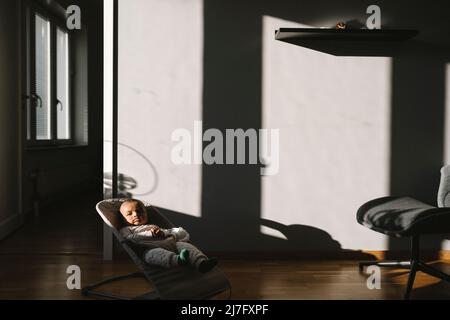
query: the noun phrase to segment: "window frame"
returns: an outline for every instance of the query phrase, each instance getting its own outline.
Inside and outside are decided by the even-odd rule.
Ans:
[[[41,5],[33,1],[28,4],[27,16],[28,22],[28,28],[26,38],[29,54],[27,63],[29,67],[27,76],[28,88],[26,96],[28,100],[28,109],[25,113],[29,115],[29,124],[25,120],[27,133],[26,136],[26,144],[27,148],[38,147],[49,147],[74,144],[74,118],[75,114],[74,110],[73,83],[73,59],[72,44],[73,40],[65,24],[65,20],[57,16]],[[36,15],[50,22],[50,102],[50,139],[40,140],[36,140],[36,108],[38,108],[36,98]],[[57,102],[57,29],[59,28],[68,34],[68,71],[69,105],[69,127],[70,139],[57,139],[57,109],[60,105]]]

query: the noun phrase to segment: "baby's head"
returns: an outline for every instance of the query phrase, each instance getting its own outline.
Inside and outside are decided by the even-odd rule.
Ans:
[[[120,212],[126,221],[130,225],[142,225],[147,223],[148,219],[147,212],[145,206],[141,201],[134,199],[126,199],[120,207]]]

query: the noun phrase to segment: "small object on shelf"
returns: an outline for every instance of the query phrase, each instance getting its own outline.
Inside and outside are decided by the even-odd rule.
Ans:
[[[340,21],[339,23],[338,21],[335,27],[336,29],[341,30],[346,29],[347,26],[346,25],[344,22]]]

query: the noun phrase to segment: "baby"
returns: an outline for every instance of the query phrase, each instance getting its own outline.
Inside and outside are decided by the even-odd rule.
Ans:
[[[180,265],[193,265],[199,272],[204,273],[209,271],[219,262],[214,258],[209,258],[197,248],[188,242],[189,238],[189,234],[181,227],[178,228],[164,229],[152,224],[148,224],[148,217],[146,209],[144,205],[141,201],[134,199],[128,199],[123,202],[120,208],[120,212],[124,219],[127,225],[119,230],[124,238],[138,244],[149,248],[144,253],[144,260],[149,264],[167,268]]]

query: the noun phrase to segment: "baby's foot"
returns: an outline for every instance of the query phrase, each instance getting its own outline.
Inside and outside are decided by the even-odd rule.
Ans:
[[[209,258],[200,262],[199,267],[198,265],[198,270],[200,273],[204,273],[208,272],[214,268],[218,263],[218,262],[217,258]]]
[[[189,251],[186,249],[182,249],[179,254],[178,257],[178,264],[181,265],[188,265],[190,263],[189,256]]]

